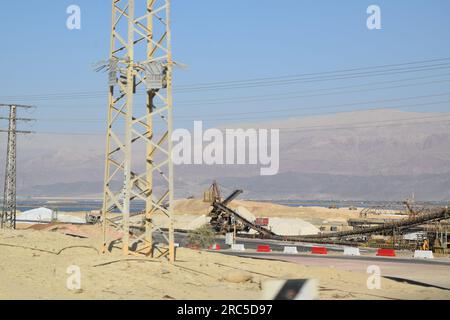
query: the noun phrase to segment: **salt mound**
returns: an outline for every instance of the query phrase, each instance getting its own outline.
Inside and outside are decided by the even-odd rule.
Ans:
[[[69,215],[63,214],[59,214],[57,217],[57,221],[60,222],[65,223],[84,224],[86,223],[86,219]]]
[[[276,218],[271,218],[269,222],[269,228],[273,232],[278,235],[287,236],[312,235],[319,234],[320,230],[310,223],[300,219]]]
[[[86,223],[85,218],[81,218],[65,214],[58,214],[54,211],[50,209],[42,207],[42,208],[33,209],[22,213],[17,216],[17,222],[23,222],[46,223],[57,222],[68,223],[82,224]]]
[[[277,235],[288,236],[313,235],[317,234],[321,231],[310,223],[300,219],[290,218],[270,218],[268,228]],[[253,222],[257,219],[246,207],[240,206],[236,210],[241,216],[250,221]],[[255,233],[255,231],[251,229],[250,233]]]
[[[255,215],[254,215],[246,208],[242,206],[239,206],[236,210],[238,214],[239,214],[244,218],[251,222],[254,222],[256,219]]]
[[[17,222],[28,222],[45,223],[49,223],[56,219],[56,214],[53,210],[45,208],[39,208],[31,210],[22,213],[17,216]]]
[[[210,223],[210,218],[205,215],[198,217],[189,223],[186,228],[188,230],[195,230],[199,228]]]

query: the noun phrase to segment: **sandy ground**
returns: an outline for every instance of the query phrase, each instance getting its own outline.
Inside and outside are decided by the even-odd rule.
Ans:
[[[261,283],[266,280],[285,278],[314,278],[320,280],[320,299],[450,299],[450,291],[405,284],[383,279],[383,290],[368,290],[366,284],[369,275],[361,272],[349,272],[331,268],[311,267],[285,262],[259,260],[226,256],[221,254],[179,249],[177,262],[173,265],[165,261],[122,256],[120,251],[116,250],[109,254],[104,255],[98,254],[99,240],[96,236],[100,230],[84,230],[92,236],[87,239],[74,238],[54,232],[40,231],[0,231],[0,299],[187,299],[259,299],[261,295]],[[68,290],[66,285],[68,277],[67,268],[73,265],[80,266],[82,290],[72,291]],[[249,281],[238,283],[229,282],[236,272],[249,277]]]

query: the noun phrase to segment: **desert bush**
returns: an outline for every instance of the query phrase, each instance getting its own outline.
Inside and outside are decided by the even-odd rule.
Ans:
[[[189,246],[192,246],[202,248],[208,248],[215,243],[215,234],[211,227],[209,225],[205,225],[195,230],[190,231],[188,234],[187,241]]]

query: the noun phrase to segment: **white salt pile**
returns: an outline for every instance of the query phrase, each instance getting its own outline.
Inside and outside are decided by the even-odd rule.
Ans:
[[[58,214],[57,219],[58,222],[67,223],[79,224],[83,224],[86,223],[86,219],[69,215],[63,214]]]
[[[195,230],[201,227],[210,223],[210,218],[205,215],[201,215],[203,216],[198,217],[189,223],[186,228],[188,230]]]
[[[86,219],[78,217],[65,214],[60,214],[50,209],[42,207],[42,208],[33,209],[22,213],[17,215],[17,222],[22,223],[45,223],[58,222],[67,223],[82,224],[86,223]]]
[[[300,219],[290,218],[270,218],[269,223],[269,229],[273,232],[278,235],[288,236],[311,235],[319,234],[320,230],[310,223]]]
[[[252,214],[247,208],[240,206],[236,209],[236,212],[242,216],[244,218],[251,222],[254,222],[256,219],[255,215]]]
[[[16,217],[17,222],[28,222],[45,223],[49,223],[55,220],[56,220],[56,214],[53,210],[45,208],[36,208],[38,209],[29,210],[17,215],[17,219]]]
[[[317,234],[321,231],[310,223],[300,219],[290,218],[269,218],[269,225],[267,228],[278,235],[287,236],[312,235]],[[237,208],[237,212],[246,219],[252,222],[254,222],[256,219],[255,215],[250,212],[247,208],[241,206]],[[254,233],[256,231],[250,231],[250,233]]]

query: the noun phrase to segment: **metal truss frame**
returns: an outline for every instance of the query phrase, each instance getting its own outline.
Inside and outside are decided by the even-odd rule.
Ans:
[[[5,104],[0,104],[0,107],[9,107],[9,118],[0,118],[0,120],[9,120],[9,125],[8,130],[0,130],[0,132],[8,132],[6,162],[4,186],[4,193],[2,210],[0,218],[0,228],[5,229],[16,229],[16,213],[17,201],[16,190],[17,168],[16,164],[17,162],[17,134],[29,134],[33,132],[21,131],[17,130],[17,121],[33,121],[33,119],[21,118],[17,118],[17,112],[18,108],[28,109],[32,106]]]
[[[113,245],[120,244],[124,254],[142,254],[154,257],[166,257],[171,261],[175,260],[173,213],[174,195],[174,172],[172,158],[173,109],[172,86],[173,65],[171,41],[170,16],[170,0],[112,0],[112,19],[109,68],[110,91],[109,97],[108,124],[103,205],[102,214],[103,218],[104,252]],[[134,222],[133,217],[139,214],[133,204],[139,201],[145,204],[144,220]],[[116,240],[108,239],[108,229],[111,225],[123,233],[123,238]],[[164,215],[168,224],[168,232],[163,232],[162,227],[154,222],[154,215]],[[163,244],[155,244],[154,236],[158,232],[164,239]],[[136,99],[142,96],[146,97],[141,103]],[[145,233],[137,233],[144,225]],[[142,157],[135,154],[142,151]]]

